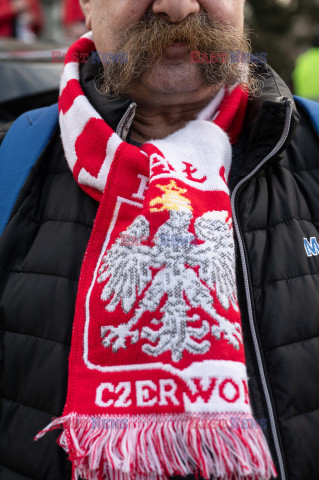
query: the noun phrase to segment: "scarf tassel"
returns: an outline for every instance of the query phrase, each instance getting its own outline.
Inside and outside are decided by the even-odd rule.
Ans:
[[[86,480],[164,480],[173,475],[186,475],[199,473],[203,478],[208,479],[212,476],[217,477],[221,480],[268,480],[277,475],[263,432],[250,415],[223,414],[223,424],[216,427],[216,416],[190,417],[180,419],[162,415],[157,418],[130,417],[130,421],[122,424],[119,416],[93,417],[73,413],[56,419],[38,433],[34,440],[37,440],[49,431],[63,426],[63,431],[56,442],[67,452],[72,463],[72,480],[80,480],[80,477]],[[255,427],[242,428],[242,422],[234,425],[230,419],[239,417],[254,422]],[[111,428],[109,423],[112,418],[112,427],[116,424],[117,428]]]

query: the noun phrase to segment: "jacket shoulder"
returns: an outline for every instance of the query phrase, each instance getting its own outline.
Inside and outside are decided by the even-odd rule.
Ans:
[[[31,110],[24,112],[17,118],[13,122],[0,126],[0,134],[1,156],[8,156],[13,151],[22,158],[26,156],[38,156],[47,143],[54,132],[58,124],[58,105],[56,103],[52,105]],[[7,143],[1,145],[5,137]],[[33,147],[30,152],[30,145]]]
[[[319,165],[319,136],[315,126],[309,115],[301,106],[297,104],[297,110],[300,118],[291,142],[287,149],[289,169],[293,171],[318,171]],[[318,106],[318,113],[319,111],[319,104]]]
[[[302,119],[306,118],[309,122],[303,123],[304,126],[308,124],[308,127],[312,128],[316,135],[319,140],[319,103],[302,97],[294,96],[295,102],[297,109],[298,113]]]

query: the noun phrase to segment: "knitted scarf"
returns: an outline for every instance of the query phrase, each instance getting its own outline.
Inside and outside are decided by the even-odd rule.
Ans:
[[[80,188],[100,203],[81,269],[70,352],[67,399],[62,416],[54,420],[35,437],[36,441],[51,429],[64,427],[57,443],[68,453],[73,467],[73,478],[122,480],[137,479],[163,480],[175,475],[199,474],[206,479],[213,476],[223,480],[238,479],[268,479],[276,473],[261,426],[253,417],[249,400],[240,313],[236,293],[234,246],[231,207],[227,183],[232,159],[232,144],[237,140],[243,125],[248,95],[239,87],[223,90],[201,113],[198,118],[164,139],[147,142],[140,148],[125,142],[111,129],[92,106],[82,90],[79,81],[79,55],[95,50],[91,31],[74,43],[67,52],[59,95],[59,123],[66,160]]]

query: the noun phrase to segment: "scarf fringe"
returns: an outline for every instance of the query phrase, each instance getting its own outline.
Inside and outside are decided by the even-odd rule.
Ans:
[[[123,417],[112,415],[107,417],[101,416],[93,417],[73,413],[56,419],[36,435],[36,441],[49,431],[57,428],[63,424],[63,432],[57,440],[58,444],[68,453],[73,466],[73,480],[110,480],[164,480],[173,475],[185,476],[199,472],[206,480],[213,476],[221,480],[268,480],[277,475],[263,432],[250,415],[233,413],[218,415],[205,415],[175,414],[130,416],[123,429]],[[253,421],[254,427],[242,428],[242,422],[235,424],[231,422],[232,417]],[[114,421],[118,428],[109,428],[109,421]],[[223,424],[215,424],[223,419]],[[121,427],[117,422],[122,421]]]

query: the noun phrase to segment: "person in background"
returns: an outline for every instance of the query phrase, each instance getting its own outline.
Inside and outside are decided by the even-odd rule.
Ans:
[[[43,27],[43,13],[39,0],[1,0],[0,9],[0,37],[15,37],[25,41],[30,41],[34,40]]]
[[[295,68],[292,75],[295,94],[304,97],[314,100],[319,102],[319,27],[313,41],[313,46],[297,58]]]
[[[85,25],[85,19],[79,4],[79,0],[63,0],[63,14],[62,14],[65,31],[67,36],[73,39],[79,38],[82,35],[87,31]]]

